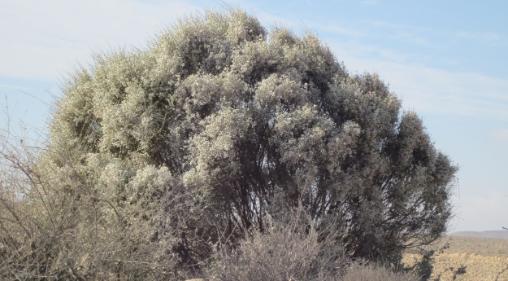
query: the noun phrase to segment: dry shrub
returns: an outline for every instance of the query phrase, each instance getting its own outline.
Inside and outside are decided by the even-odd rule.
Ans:
[[[84,180],[83,174],[88,172],[78,165],[67,165],[65,169],[53,167],[49,165],[41,166],[35,163],[40,160],[39,150],[9,144],[5,141],[0,148],[0,280],[169,280],[176,279],[174,269],[176,264],[172,256],[165,254],[164,249],[168,248],[169,239],[150,240],[154,222],[142,218],[132,211],[132,207],[119,208],[115,203],[100,195],[96,182]],[[59,183],[51,180],[53,175],[58,175]],[[152,221],[161,216],[154,213]],[[151,208],[144,208],[147,213]],[[144,186],[148,186],[145,180]]]
[[[293,219],[288,223],[270,223],[265,232],[254,230],[234,248],[226,247],[217,250],[214,256],[214,261],[209,272],[209,279],[213,281],[234,281],[238,280],[261,281],[297,281],[301,280],[316,281],[326,281],[339,280],[347,264],[345,258],[329,236],[323,236],[321,232],[310,226],[307,220],[301,219]]]

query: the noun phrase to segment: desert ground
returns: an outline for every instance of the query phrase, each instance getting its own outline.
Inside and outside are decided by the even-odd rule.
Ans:
[[[475,281],[508,281],[508,239],[496,238],[485,238],[478,235],[472,235],[464,233],[445,237],[439,241],[434,246],[436,253],[433,263],[434,268],[431,280],[438,280],[447,281],[452,280]],[[414,263],[420,256],[415,253],[407,253],[404,257],[405,263],[410,264]]]

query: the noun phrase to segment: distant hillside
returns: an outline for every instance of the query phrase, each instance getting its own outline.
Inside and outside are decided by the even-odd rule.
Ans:
[[[494,239],[508,239],[508,230],[497,230],[493,231],[467,231],[457,232],[450,234],[450,236],[465,237],[483,238]]]

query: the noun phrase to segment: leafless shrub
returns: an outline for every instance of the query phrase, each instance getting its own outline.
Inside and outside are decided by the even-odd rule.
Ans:
[[[329,236],[324,237],[312,225],[309,220],[298,215],[302,211],[297,211],[297,215],[285,223],[276,223],[270,222],[264,233],[257,229],[248,233],[246,239],[241,241],[236,248],[227,247],[219,248],[213,258],[212,267],[209,272],[210,280],[223,281],[245,280],[256,281],[286,281],[293,280],[326,281],[339,280],[347,264],[345,258]]]

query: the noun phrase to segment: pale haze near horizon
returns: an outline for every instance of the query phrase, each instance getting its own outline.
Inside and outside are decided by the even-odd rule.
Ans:
[[[47,137],[47,127],[57,100],[62,94],[60,88],[79,66],[92,66],[94,55],[111,52],[120,49],[146,49],[160,33],[183,17],[203,14],[209,9],[224,11],[231,9],[242,9],[257,17],[266,28],[285,27],[300,35],[309,32],[317,34],[352,73],[376,72],[402,100],[404,110],[415,110],[422,118],[429,134],[437,147],[451,158],[460,169],[453,187],[454,216],[449,225],[449,231],[480,230],[497,230],[508,224],[508,108],[508,20],[504,13],[508,8],[502,1],[487,1],[465,4],[460,1],[448,1],[444,4],[438,1],[391,1],[375,0],[353,1],[226,1],[137,1],[133,0],[47,1],[0,0],[0,34],[3,42],[0,47],[0,129],[35,143],[43,142]]]

